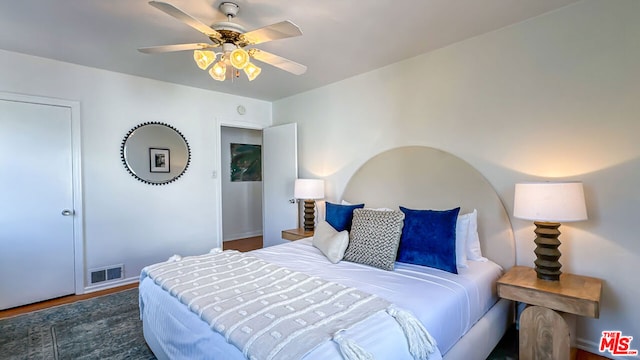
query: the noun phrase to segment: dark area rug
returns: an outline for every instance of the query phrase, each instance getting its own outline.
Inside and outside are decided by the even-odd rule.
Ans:
[[[0,358],[9,360],[36,359],[128,359],[156,359],[147,346],[142,333],[142,324],[139,317],[138,298],[138,289],[131,289],[116,293],[22,315],[11,318],[0,320]]]

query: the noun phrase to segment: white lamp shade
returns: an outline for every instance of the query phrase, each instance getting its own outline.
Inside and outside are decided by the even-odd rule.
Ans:
[[[303,199],[307,200],[316,199],[320,199],[324,198],[324,180],[318,179],[296,179],[294,189],[294,197],[298,199]]]
[[[539,183],[521,183],[515,185],[514,206],[514,217],[529,220],[549,222],[569,222],[587,220],[587,214],[584,196],[583,186],[581,182],[541,182]]]

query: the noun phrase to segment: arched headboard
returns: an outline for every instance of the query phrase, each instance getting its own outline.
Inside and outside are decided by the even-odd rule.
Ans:
[[[506,270],[515,265],[515,242],[510,221],[502,202],[493,188],[479,172],[463,160],[449,153],[429,147],[411,146],[392,149],[377,155],[366,162],[351,178],[343,195],[343,199],[351,203],[364,203],[368,207],[384,207],[396,209],[400,206],[416,209],[432,209],[441,210],[461,207],[461,214],[478,209],[478,229],[483,255],[500,265]]]

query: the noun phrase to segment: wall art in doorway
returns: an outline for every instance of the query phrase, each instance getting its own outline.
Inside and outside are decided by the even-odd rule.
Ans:
[[[231,143],[230,146],[231,162],[230,167],[231,181],[233,182],[248,181],[262,181],[261,162],[261,145]]]

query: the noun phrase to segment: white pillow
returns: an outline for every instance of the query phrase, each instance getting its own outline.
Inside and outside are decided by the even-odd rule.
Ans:
[[[466,214],[462,215],[459,215],[456,222],[455,248],[456,250],[456,264],[458,268],[467,268],[467,250],[466,245],[469,226],[471,214]]]
[[[475,209],[471,214],[468,228],[468,231],[466,241],[466,256],[468,260],[479,261],[485,262],[489,260],[482,256],[481,249],[479,241],[479,236],[477,230],[477,210]]]
[[[349,243],[349,235],[347,230],[339,232],[334,229],[329,223],[323,220],[324,221],[319,222],[315,230],[312,242],[313,245],[317,248],[334,264],[342,260]]]

